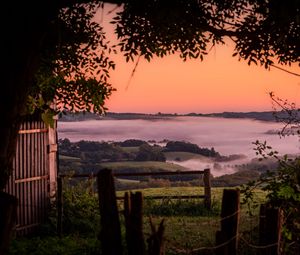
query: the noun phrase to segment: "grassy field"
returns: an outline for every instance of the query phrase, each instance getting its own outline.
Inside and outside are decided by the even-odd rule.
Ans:
[[[132,190],[132,192],[138,191],[142,192],[144,197],[149,197],[157,195],[162,195],[166,196],[173,195],[200,195],[204,194],[204,190],[203,187],[166,187],[164,188],[150,188],[139,190]],[[212,191],[212,198],[221,201],[222,197],[223,188],[213,188]],[[118,195],[120,195],[124,194],[124,191],[117,191]]]
[[[202,187],[167,187],[165,188],[150,188],[139,190],[131,190],[131,192],[141,191],[142,192],[144,197],[149,197],[157,195],[162,195],[166,196],[173,195],[200,195],[204,194],[204,188]],[[212,188],[211,191],[213,204],[215,203],[221,205],[223,190],[227,189],[227,187],[218,187],[216,188]],[[263,202],[265,198],[265,192],[261,190],[257,189],[255,192],[256,201],[259,202]],[[123,195],[125,191],[119,191],[118,190],[117,195]],[[241,196],[241,199],[243,199],[243,196]]]
[[[60,160],[61,171],[67,173],[71,171],[80,172],[82,173],[87,172],[94,171],[93,168],[96,171],[103,168],[108,168],[114,170],[121,171],[142,172],[168,171],[183,171],[188,169],[184,167],[174,163],[157,161],[118,161],[114,162],[94,163],[94,167],[89,165],[85,162],[80,159],[81,158],[60,155],[61,162]],[[133,148],[131,147],[125,147],[128,148]]]
[[[59,157],[61,160],[76,161],[80,161],[81,159],[77,157],[66,156],[64,155],[59,155]]]
[[[166,255],[183,254],[213,254],[212,252],[208,253],[201,251],[201,253],[188,253],[192,250],[202,247],[210,247],[215,246],[215,234],[220,228],[220,211],[222,198],[223,188],[212,188],[212,209],[209,210],[204,207],[202,199],[187,199],[171,200],[166,197],[170,195],[195,195],[204,194],[203,187],[169,187],[167,188],[150,188],[141,190],[144,196],[144,228],[145,240],[149,237],[151,230],[149,222],[150,216],[153,222],[156,226],[164,219],[165,225]],[[59,237],[53,232],[49,232],[49,225],[46,236],[26,239],[17,239],[13,242],[11,254],[34,254],[38,255],[51,254],[64,254],[68,255],[81,254],[99,254],[99,245],[97,238],[100,229],[99,222],[99,209],[97,195],[92,196],[90,188],[91,183],[87,181],[83,182],[76,186],[70,186],[64,183],[64,216],[63,220],[64,232],[63,236]],[[247,208],[242,205],[240,220],[240,233],[253,233],[258,223],[257,208],[253,217],[246,214]],[[255,190],[256,202],[263,202],[265,198],[265,193],[260,190]],[[123,238],[124,238],[124,227],[123,208],[122,201],[119,201],[120,217],[121,218]],[[155,200],[148,198],[155,195],[165,195],[166,199]],[[118,190],[117,195],[121,197],[125,193]],[[252,254],[242,250],[239,254]],[[42,247],[42,249],[36,249],[36,247]],[[137,190],[130,190],[133,192],[139,191]]]
[[[178,165],[167,162],[151,161],[140,161],[142,162],[136,161],[124,161],[120,162],[110,162],[98,164],[102,167],[105,168],[109,168],[113,170],[120,170],[124,169],[129,168],[143,169],[154,170],[158,169],[166,171],[181,171],[186,170],[186,168]]]
[[[167,254],[184,254],[183,249],[185,252],[202,247],[210,247],[215,245],[215,234],[220,228],[220,217],[222,196],[224,188],[212,188],[212,210],[208,210],[204,207],[202,199],[191,199],[171,200],[166,197],[170,195],[200,195],[205,193],[202,187],[171,187],[167,188],[151,188],[141,190],[144,197],[144,228],[146,238],[151,232],[149,221],[149,216],[157,226],[163,218],[164,219],[166,228],[165,237],[166,235],[166,246]],[[249,216],[247,206],[242,204],[240,218],[240,230],[245,235],[255,236],[257,231],[258,217],[258,208],[253,209],[253,216]],[[255,190],[255,199],[257,203],[264,203],[266,193],[260,190]],[[149,198],[156,195],[164,195],[167,199],[157,200],[153,200]],[[121,196],[125,192],[117,192]],[[241,195],[241,200],[244,198]]]
[[[199,154],[187,152],[164,152],[164,154],[167,160],[171,160],[175,161],[176,160],[180,161],[184,161],[192,159],[196,159],[200,160],[204,162],[212,162],[212,160],[210,158],[203,156]]]

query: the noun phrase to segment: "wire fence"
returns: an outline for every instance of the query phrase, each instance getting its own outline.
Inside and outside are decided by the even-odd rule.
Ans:
[[[248,224],[244,229],[234,236],[228,240],[216,245],[215,236],[216,231],[220,228],[221,222],[234,216],[240,213],[240,211],[236,211],[236,212],[223,218],[207,220],[199,223],[186,223],[182,224],[182,228],[190,229],[191,225],[195,225],[200,229],[204,226],[209,226],[212,231],[206,232],[205,236],[209,241],[206,240],[206,244],[195,245],[191,245],[191,247],[187,247],[187,244],[183,245],[182,242],[178,242],[170,237],[166,237],[166,246],[167,250],[173,254],[187,254],[191,255],[198,254],[215,254],[218,249],[226,246],[236,239],[238,239],[238,248],[237,250],[238,254],[261,254],[262,251],[267,251],[262,254],[272,254],[274,253],[268,253],[267,249],[271,247],[279,247],[282,245],[278,242],[266,245],[259,245],[258,232],[258,223],[259,217],[258,215],[254,216],[245,215],[244,214],[240,221],[246,220]],[[195,238],[194,234],[188,231],[183,231],[183,234],[185,234],[191,238]]]
[[[186,216],[184,215],[175,216],[156,215],[152,216],[157,223],[164,217],[166,220],[166,230],[165,234],[166,250],[166,254],[223,254],[217,251],[235,242],[237,243],[237,254],[249,255],[260,254],[278,254],[282,250],[283,244],[280,238],[277,241],[266,244],[261,243],[260,236],[260,221],[265,220],[266,216],[264,215],[260,215],[258,209],[251,217],[244,208],[240,208],[223,217],[218,216],[215,214]],[[216,233],[222,228],[222,224],[223,223],[234,218],[238,218],[238,231],[231,237],[218,243],[216,239]],[[148,223],[147,225],[144,219],[144,235],[148,237],[151,233],[151,230]],[[160,199],[162,207],[164,203],[169,205],[175,201],[167,197]],[[122,216],[124,211],[123,212],[121,201],[117,201],[120,206],[119,214]],[[290,248],[295,246],[297,249],[297,243],[289,243]],[[145,216],[151,216],[151,213],[145,213]],[[277,225],[277,222],[274,222],[270,225]],[[278,253],[274,253],[274,249],[279,251]],[[187,199],[182,199],[182,201],[190,201]],[[146,199],[144,199],[145,204]]]
[[[182,219],[181,221],[177,221],[177,228],[180,229],[181,235],[189,238],[190,242],[183,243],[182,240],[177,240],[167,232],[165,237],[166,245],[166,254],[183,254],[187,255],[206,254],[216,254],[217,249],[224,247],[230,243],[235,239],[238,239],[238,254],[245,255],[257,255],[255,254],[273,255],[272,251],[268,251],[269,248],[278,247],[282,250],[283,245],[280,241],[265,245],[259,244],[259,219],[265,217],[257,214],[251,216],[244,213],[241,214],[241,210],[233,212],[232,214],[222,218],[201,217],[202,221],[196,221],[192,219],[191,221]],[[237,215],[241,215],[239,224],[243,227],[237,234],[228,240],[220,244],[216,245],[215,236],[216,231],[219,229],[222,221],[232,218]],[[299,251],[299,245],[295,242],[290,242],[287,246],[291,252],[293,249]],[[34,205],[22,204],[23,207],[28,207],[37,208],[38,206]],[[146,231],[145,236],[150,236],[150,233]],[[278,251],[278,254],[285,254],[282,252]],[[172,226],[167,224],[167,229]],[[120,214],[123,214],[123,210],[120,210]],[[197,227],[199,231],[193,231]],[[172,227],[169,231],[173,231]],[[289,253],[292,254],[299,254],[297,253]],[[159,221],[161,217],[156,220]],[[203,234],[203,229],[205,230]]]

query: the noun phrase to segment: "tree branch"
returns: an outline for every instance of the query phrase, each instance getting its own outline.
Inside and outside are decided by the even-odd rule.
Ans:
[[[273,64],[270,65],[275,68],[288,73],[292,75],[294,75],[298,77],[300,77],[300,74],[290,71],[281,67],[277,66]]]
[[[106,3],[115,4],[120,5],[127,2],[126,0],[106,0],[102,1],[98,0],[60,0],[62,1],[57,1],[58,3],[59,8],[65,8],[71,6],[75,4],[87,4],[92,2],[99,3],[103,2]]]

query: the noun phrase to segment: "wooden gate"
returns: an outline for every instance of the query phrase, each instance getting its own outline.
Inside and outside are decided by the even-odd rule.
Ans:
[[[29,117],[22,124],[20,129],[16,151],[16,156],[14,160],[14,170],[6,189],[7,192],[17,197],[18,201],[17,222],[16,227],[17,235],[23,235],[31,233],[42,223],[45,221],[50,203],[50,197],[55,193],[56,175],[56,153],[57,149],[56,140],[56,129],[48,128],[43,121],[36,117]]]

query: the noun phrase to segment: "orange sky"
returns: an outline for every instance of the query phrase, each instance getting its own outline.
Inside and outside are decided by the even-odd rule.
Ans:
[[[111,81],[116,90],[106,104],[110,111],[117,112],[136,112],[155,113],[159,112],[168,113],[187,113],[191,112],[202,113],[230,111],[255,111],[272,110],[272,105],[268,93],[272,91],[282,98],[295,102],[299,102],[300,92],[300,78],[276,69],[266,70],[262,67],[256,66],[249,66],[243,61],[239,62],[236,57],[231,57],[233,50],[233,45],[225,45],[214,48],[202,63],[200,60],[189,60],[185,63],[177,56],[170,56],[162,59],[156,58],[149,63],[145,60],[141,60],[134,75],[127,89],[126,88],[132,72],[134,65],[133,63],[126,63],[121,54],[112,57],[117,63],[116,69],[111,75]],[[112,28],[106,24],[110,17],[107,17],[104,23],[109,35],[111,34]],[[294,67],[293,71],[300,73],[300,67]]]

